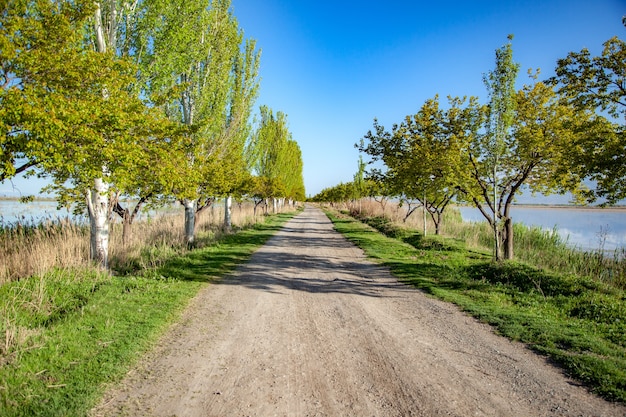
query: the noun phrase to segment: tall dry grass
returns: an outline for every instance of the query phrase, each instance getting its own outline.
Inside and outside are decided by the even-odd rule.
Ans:
[[[397,227],[414,230],[423,231],[424,225],[424,214],[421,208],[416,209],[407,217],[408,210],[412,209],[415,207],[400,204],[395,201],[386,201],[382,202],[371,199],[364,199],[360,202],[355,202],[343,203],[340,208],[353,212],[360,212],[362,216],[369,217],[385,217],[392,221]],[[427,234],[432,234],[436,231],[431,216],[426,212],[426,228]],[[447,209],[447,213],[444,211],[445,216],[441,226],[445,228],[449,216],[461,215],[452,209]]]
[[[0,285],[4,283],[42,275],[46,272],[56,268],[80,268],[92,266],[89,257],[89,227],[85,224],[78,224],[66,219],[39,223],[33,221],[4,224],[0,228]],[[131,240],[124,245],[122,238],[122,225],[118,216],[114,215],[112,222],[110,242],[110,265],[114,272],[125,272],[158,265],[162,260],[164,251],[173,255],[188,250],[184,244],[184,209],[180,206],[174,206],[150,215],[143,213],[139,221],[133,224]],[[210,243],[227,231],[223,230],[224,214],[223,204],[218,203],[200,215],[196,231],[197,245],[202,246]],[[252,203],[232,204],[232,219],[233,229],[242,228],[259,221],[263,212],[259,209],[255,217]]]
[[[89,230],[86,226],[73,223],[68,220],[48,220],[38,225],[31,221],[26,223],[22,222],[6,225],[0,229],[0,284],[21,279],[35,275],[41,275],[50,269],[80,266],[84,266],[89,256]]]
[[[600,249],[593,251],[583,251],[572,247],[553,230],[545,230],[538,227],[528,227],[522,224],[514,224],[514,248],[515,258],[541,268],[563,273],[589,277],[617,288],[626,289],[626,250],[622,249],[610,253]],[[464,241],[468,248],[490,251],[493,246],[492,233],[487,222],[463,222],[459,211],[452,206],[446,210],[440,230],[442,235]],[[354,212],[360,208],[363,215],[369,217],[383,216],[391,220],[397,227],[409,229],[414,232],[422,232],[424,223],[422,212],[419,208],[403,222],[408,208],[395,202],[389,202],[384,205],[371,200],[364,200],[360,203],[345,203],[342,208]],[[427,213],[427,233],[434,233],[434,225]]]

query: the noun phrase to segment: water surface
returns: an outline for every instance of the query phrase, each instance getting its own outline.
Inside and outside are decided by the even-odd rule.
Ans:
[[[562,238],[566,240],[572,246],[584,250],[593,250],[602,249],[611,251],[626,247],[626,209],[606,209],[547,207],[521,207],[517,206],[511,208],[511,215],[515,223],[522,223],[529,226],[536,226],[550,230],[555,229]],[[486,221],[479,210],[472,207],[459,207],[464,221]]]

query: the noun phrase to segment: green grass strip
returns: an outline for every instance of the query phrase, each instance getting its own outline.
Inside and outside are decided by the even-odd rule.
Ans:
[[[282,214],[269,217],[266,222],[224,237],[217,243],[165,261],[160,269],[143,272],[143,276],[111,276],[91,271],[53,271],[45,276],[7,284],[0,287],[0,331],[7,335],[4,346],[0,348],[0,416],[85,416],[100,398],[106,385],[120,380],[137,360],[180,315],[187,303],[203,286],[245,262],[254,251],[271,237],[294,214]]]
[[[492,263],[490,253],[466,249],[464,242],[455,239],[432,236],[425,237],[417,233],[389,233],[392,237],[385,236],[377,230],[348,216],[333,212],[327,212],[337,230],[363,249],[368,256],[387,266],[396,277],[440,299],[457,304],[464,310],[483,321],[491,324],[500,334],[525,343],[538,352],[547,356],[560,365],[573,377],[583,382],[592,390],[607,399],[626,403],[626,296],[623,291],[588,278],[564,274],[550,273],[526,264],[516,262]],[[388,232],[388,225],[373,224],[377,229]]]

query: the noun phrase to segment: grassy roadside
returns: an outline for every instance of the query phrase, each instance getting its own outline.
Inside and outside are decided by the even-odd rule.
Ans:
[[[0,346],[0,415],[5,417],[14,416],[85,416],[101,395],[105,385],[119,380],[129,368],[156,340],[179,315],[190,299],[207,283],[221,276],[249,258],[255,249],[267,241],[294,213],[271,216],[264,222],[223,237],[215,243],[163,261],[159,268],[144,271],[140,276],[111,276],[88,270],[55,270],[41,277],[13,282],[0,286],[0,331],[5,335],[4,346]]]
[[[550,273],[527,264],[510,262],[499,265],[493,264],[489,253],[467,248],[464,242],[455,239],[404,233],[394,234],[394,230],[385,230],[385,225],[372,225],[394,237],[385,236],[374,229],[346,215],[327,211],[337,230],[363,249],[371,257],[388,266],[393,274],[403,281],[411,284],[438,298],[454,303],[481,320],[491,324],[500,334],[525,343],[538,352],[547,356],[560,365],[573,377],[583,382],[593,391],[609,400],[626,402],[626,297],[624,291],[589,278],[567,274]]]

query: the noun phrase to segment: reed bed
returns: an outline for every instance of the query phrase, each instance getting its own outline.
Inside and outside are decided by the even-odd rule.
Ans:
[[[24,219],[14,223],[0,222],[0,284],[24,279],[33,276],[41,276],[47,272],[56,269],[88,268],[93,267],[89,259],[89,226],[84,222],[68,219],[48,219],[42,222]],[[112,218],[109,259],[112,273],[124,273],[135,272],[161,264],[169,256],[179,254],[187,250],[184,240],[184,211],[181,206],[176,205],[153,213],[142,213],[141,218],[132,225],[132,234],[128,242],[124,243],[122,237],[122,225],[119,216],[114,214]],[[210,243],[222,234],[230,231],[223,230],[224,212],[223,204],[218,203],[201,214],[198,220],[196,245],[201,247]],[[262,214],[260,209],[255,217],[252,203],[233,204],[231,219],[234,229],[245,227],[258,221]]]

